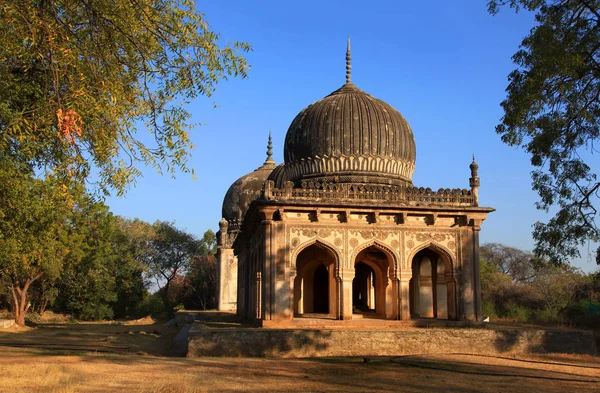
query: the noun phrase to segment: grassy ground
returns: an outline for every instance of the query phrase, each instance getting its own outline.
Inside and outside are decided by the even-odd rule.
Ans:
[[[209,358],[191,359],[166,357],[177,329],[141,321],[133,325],[104,323],[82,324],[57,323],[40,325],[34,328],[0,331],[0,392],[201,392],[208,391],[337,392],[395,391],[410,392],[430,392],[449,391],[472,392],[564,392],[569,391],[600,392],[600,357],[561,355],[547,355],[525,358],[475,356],[469,355],[431,355],[368,359],[358,358],[292,359]]]

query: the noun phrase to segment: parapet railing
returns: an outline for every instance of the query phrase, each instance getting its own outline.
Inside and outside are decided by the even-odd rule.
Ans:
[[[429,188],[406,186],[378,185],[323,183],[308,181],[303,182],[300,188],[294,188],[293,183],[289,182],[285,184],[284,188],[275,188],[273,181],[269,180],[265,182],[262,194],[263,199],[272,200],[278,200],[351,201],[357,202],[362,201],[370,201],[388,204],[398,203],[415,204],[430,204],[460,206],[476,206],[472,191],[467,189],[452,189],[444,188],[434,191]]]

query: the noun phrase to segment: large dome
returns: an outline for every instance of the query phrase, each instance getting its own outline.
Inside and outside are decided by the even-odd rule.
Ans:
[[[292,122],[286,136],[284,150],[286,179],[297,183],[303,180],[310,180],[330,182],[392,184],[412,183],[416,157],[416,146],[412,131],[408,123],[401,114],[390,105],[364,92],[349,82],[323,99],[312,104],[300,112]]]

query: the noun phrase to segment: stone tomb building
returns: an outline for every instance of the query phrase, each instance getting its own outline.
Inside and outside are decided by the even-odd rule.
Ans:
[[[416,149],[413,133],[405,118],[393,107],[361,90],[351,83],[350,48],[348,44],[346,84],[326,97],[303,109],[291,123],[285,139],[283,164],[276,165],[272,158],[270,136],[266,162],[253,172],[237,180],[226,193],[218,238],[218,306],[220,310],[237,310],[238,314],[263,326],[292,325],[308,318],[347,320],[365,317],[398,320],[425,318],[477,321],[481,319],[479,255],[479,233],[482,223],[492,208],[479,207],[478,192],[480,182],[475,161],[470,164],[470,189],[432,189],[412,186],[412,176],[415,169]]]

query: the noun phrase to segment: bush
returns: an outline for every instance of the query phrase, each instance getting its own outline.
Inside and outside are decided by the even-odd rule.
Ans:
[[[587,300],[580,300],[572,303],[565,309],[564,314],[565,321],[570,325],[583,328],[597,328],[600,324],[600,303],[594,302]]]
[[[540,310],[534,310],[531,317],[535,322],[545,324],[556,324],[560,325],[564,323],[563,319],[554,311],[550,309],[542,309]]]
[[[526,307],[519,305],[508,305],[506,309],[504,316],[507,319],[518,322],[526,322],[530,320],[531,316],[531,310]]]
[[[109,305],[105,304],[101,304],[85,303],[79,312],[78,311],[77,318],[80,320],[87,321],[108,320],[113,319],[114,315],[113,308]]]
[[[490,319],[497,319],[497,314],[493,302],[489,300],[483,300],[482,305],[482,310],[483,316],[490,317]]]
[[[147,292],[144,297],[143,301],[139,305],[136,311],[136,316],[141,317],[150,315],[155,316],[159,316],[165,312],[165,307],[160,292],[158,292],[151,294]]]

